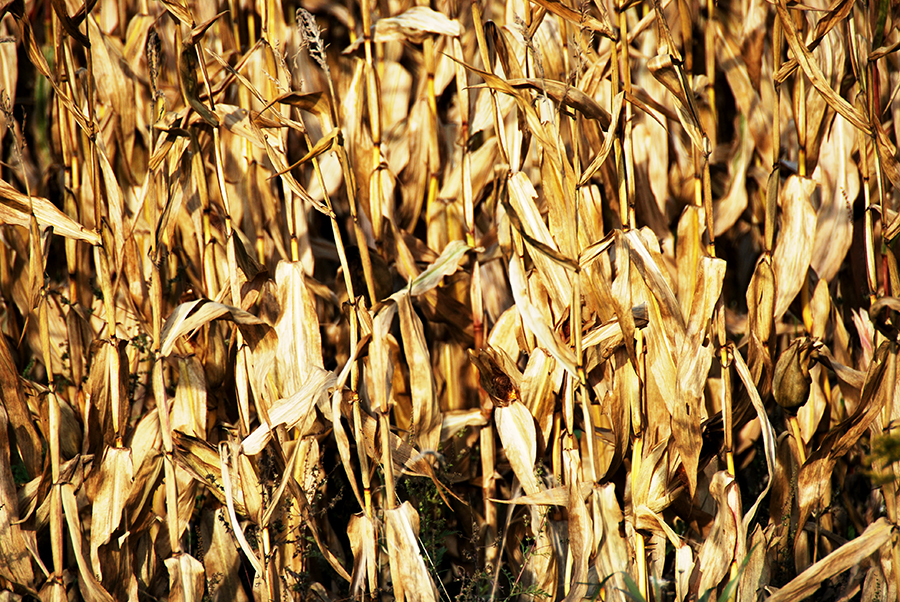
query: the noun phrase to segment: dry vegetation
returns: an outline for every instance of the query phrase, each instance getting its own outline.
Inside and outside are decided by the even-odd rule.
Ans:
[[[750,0],[574,3],[570,0],[381,1],[235,2],[21,0],[0,2],[0,171],[0,587],[3,601],[38,596],[43,600],[642,600],[896,600],[900,589],[898,328],[900,284],[895,244],[900,228],[898,8],[889,2]]]

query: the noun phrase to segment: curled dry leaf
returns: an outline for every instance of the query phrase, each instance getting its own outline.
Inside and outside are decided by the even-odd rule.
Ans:
[[[80,240],[96,245],[100,243],[100,236],[95,232],[84,228],[58,209],[45,198],[23,195],[4,180],[0,180],[0,223],[18,225],[28,229],[32,210],[40,228],[52,227],[57,234],[71,239]]]
[[[809,200],[816,186],[813,180],[791,175],[786,181],[779,197],[782,219],[773,257],[773,267],[777,292],[774,316],[776,323],[783,316],[803,285],[811,259],[816,223],[816,215]]]
[[[188,554],[181,553],[173,557],[167,558],[164,562],[169,573],[170,599],[174,602],[193,602],[202,600],[205,587],[205,571],[202,563]]]
[[[328,394],[328,390],[335,385],[336,377],[332,372],[321,369],[314,369],[309,375],[307,380],[297,392],[288,397],[277,400],[268,409],[268,423],[262,424],[243,440],[241,448],[246,455],[255,455],[261,452],[272,436],[272,431],[277,427],[283,425],[290,429],[299,427],[301,432],[306,433],[308,423],[313,419],[312,408],[323,398]]]
[[[838,458],[842,458],[868,429],[880,414],[886,403],[893,399],[897,381],[897,359],[898,347],[897,343],[886,341],[879,346],[868,370],[859,403],[854,413],[826,435],[818,449],[810,456],[800,470],[797,486],[797,497],[800,509],[799,524],[804,524],[811,513],[816,512],[822,508],[823,500],[829,497],[831,481],[830,477]]]
[[[180,305],[170,315],[163,328],[161,335],[162,342],[160,352],[162,356],[167,356],[172,353],[179,338],[194,332],[202,326],[212,321],[227,315],[239,326],[245,339],[254,348],[267,337],[272,337],[272,328],[262,320],[241,309],[219,303],[201,299]]]
[[[767,599],[773,602],[784,602],[805,599],[817,591],[823,582],[853,567],[875,552],[894,536],[895,527],[883,516],[867,527],[862,534],[812,565]]]
[[[520,398],[519,393],[523,376],[516,366],[509,357],[502,349],[497,350],[489,346],[476,352],[469,349],[469,357],[478,370],[482,388],[488,393],[496,406],[505,407]]]
[[[516,400],[504,407],[497,407],[494,411],[494,418],[498,434],[504,451],[516,476],[527,494],[532,495],[539,493],[542,488],[535,475],[535,463],[537,451],[537,440],[534,419],[527,409],[521,402]]]
[[[550,329],[540,312],[531,302],[529,297],[528,286],[524,272],[519,260],[515,257],[510,260],[509,267],[510,283],[516,303],[516,309],[521,317],[524,324],[535,336],[544,348],[575,378],[579,378],[574,355],[569,347],[560,343],[556,336]]]
[[[24,588],[34,589],[34,576],[29,554],[24,538],[28,536],[19,525],[20,513],[12,471],[7,463],[0,463],[0,575]],[[0,454],[4,457],[8,457],[11,451],[7,428],[9,426],[7,413],[4,407],[0,404]]]
[[[391,572],[393,578],[395,595],[399,601],[418,602],[438,601],[437,591],[426,566],[418,545],[419,519],[418,514],[409,502],[404,502],[399,508],[385,509],[385,534]]]
[[[810,362],[814,347],[814,343],[809,339],[797,339],[780,356],[775,368],[773,387],[773,395],[777,403],[789,414],[795,415],[798,410],[808,399],[810,387]]]
[[[740,503],[740,495],[734,478],[724,470],[714,474],[710,487],[710,493],[716,501],[718,507],[711,532],[705,539],[697,558],[697,563],[700,573],[698,593],[702,595],[718,585],[727,574],[731,563],[742,553],[744,532],[741,522]]]
[[[371,40],[376,43],[407,40],[420,44],[429,35],[459,36],[462,30],[458,22],[425,6],[414,6],[396,17],[388,17],[379,19],[373,26]],[[357,50],[365,41],[360,38],[344,50],[344,54],[348,54]]]

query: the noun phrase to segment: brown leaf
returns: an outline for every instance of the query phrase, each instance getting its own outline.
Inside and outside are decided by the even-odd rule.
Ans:
[[[16,451],[23,462],[27,473],[30,478],[38,477],[43,472],[42,444],[29,410],[16,367],[6,337],[0,337],[0,394],[3,400],[3,416],[15,437]],[[3,433],[7,432],[4,427]]]
[[[241,446],[244,454],[255,455],[261,452],[272,436],[272,431],[279,426],[283,425],[289,429],[298,428],[302,434],[306,433],[314,416],[313,407],[327,396],[328,389],[335,385],[336,377],[332,372],[321,369],[317,369],[310,372],[305,383],[294,394],[276,401],[268,408],[268,422],[263,423],[244,439]]]
[[[104,453],[99,472],[92,474],[92,479],[97,483],[95,492],[92,496],[90,543],[90,552],[94,573],[98,576],[102,576],[99,554],[99,548],[108,542],[114,531],[119,527],[127,499],[133,482],[134,470],[130,448],[121,448],[107,447]]]
[[[846,454],[879,415],[886,402],[893,397],[897,379],[897,344],[885,340],[878,349],[869,367],[859,404],[852,415],[828,432],[818,449],[810,456],[799,472],[797,497],[800,508],[799,524],[805,524],[810,513],[817,512],[829,494],[832,471],[837,460]]]
[[[697,561],[701,576],[698,592],[701,596],[717,586],[726,575],[732,562],[743,546],[739,543],[744,537],[740,514],[740,494],[734,478],[726,471],[719,471],[713,477],[710,487],[710,493],[716,501],[718,508],[712,530],[705,539],[698,555]]]
[[[516,302],[516,309],[521,317],[524,324],[535,336],[544,348],[571,374],[577,379],[580,378],[574,355],[569,347],[562,344],[546,322],[538,309],[532,303],[529,297],[527,280],[518,258],[514,257],[510,260],[509,269],[510,282]]]
[[[31,208],[33,207],[34,214],[41,228],[53,227],[56,233],[67,238],[84,241],[90,244],[95,245],[100,243],[100,236],[96,232],[86,229],[63,213],[45,198],[28,196],[19,192],[8,183],[0,179],[0,223],[11,224],[29,228]]]
[[[892,537],[895,529],[883,516],[867,527],[862,534],[812,565],[772,595],[767,600],[774,602],[799,601],[805,599],[817,591],[823,582],[859,564],[867,557],[874,553]]]
[[[211,301],[201,299],[179,305],[170,315],[162,329],[161,336],[160,352],[162,356],[167,356],[172,353],[179,338],[190,334],[211,321],[227,315],[238,325],[246,341],[254,348],[267,338],[273,336],[273,330],[268,324],[249,313],[240,309]]]
[[[846,19],[854,3],[850,0],[838,0],[831,5],[827,13],[817,22],[814,37],[804,46],[810,53],[817,48],[822,40],[829,31]],[[794,56],[784,63],[775,75],[774,80],[779,83],[784,82],[796,69],[798,65],[798,58]]]
[[[240,577],[240,556],[234,545],[232,537],[227,527],[224,508],[220,507],[212,512],[205,512],[201,514],[201,539],[205,542],[207,547],[203,557],[203,565],[206,573],[211,576],[216,576],[217,580],[210,578],[207,582],[211,602],[245,602],[249,600],[242,585]]]
[[[350,517],[348,525],[348,535],[354,558],[354,565],[351,583],[351,595],[362,595],[366,590],[366,584],[368,584],[368,591],[374,591],[377,586],[377,563],[375,525],[372,519],[363,514],[355,514]]]
[[[171,428],[192,436],[205,439],[207,431],[207,385],[201,362],[195,356],[178,359],[179,376],[175,394],[170,405],[171,415]]]
[[[537,449],[537,440],[534,419],[525,406],[519,401],[514,401],[507,406],[494,408],[494,417],[498,434],[505,453],[516,476],[527,494],[532,495],[536,494],[543,488],[534,474]]]
[[[180,0],[161,0],[164,7],[169,13],[179,21],[186,25],[190,28],[194,28],[194,20],[191,10],[183,5]]]
[[[481,386],[497,406],[504,407],[520,398],[519,393],[523,376],[517,367],[502,349],[498,350],[488,346],[483,349],[476,351],[469,350],[469,357],[478,370]]]
[[[730,355],[734,360],[734,366],[749,395],[752,404],[760,421],[760,428],[762,433],[764,456],[767,465],[768,479],[766,486],[760,493],[753,505],[745,514],[743,518],[743,532],[746,533],[755,516],[757,509],[775,480],[775,448],[776,442],[774,430],[769,420],[767,410],[761,399],[750,371],[739,352],[731,351]]]
[[[5,404],[7,398],[4,395],[4,404],[0,404],[0,574],[5,579],[24,588],[34,588],[34,577],[30,557],[24,539],[25,535],[18,523],[20,518],[16,487],[11,469],[11,451],[7,432],[8,422]],[[6,343],[2,341],[0,347],[5,347]]]
[[[866,118],[855,108],[838,94],[828,83],[816,61],[807,48],[799,39],[793,19],[787,9],[785,0],[776,0],[775,5],[786,39],[800,66],[813,85],[822,95],[831,108],[840,114],[863,133],[872,134],[871,129]]]
[[[437,592],[418,547],[419,515],[409,502],[404,502],[399,508],[384,509],[385,523],[385,535],[395,596],[398,601],[421,602],[438,601]]]
[[[417,43],[421,43],[428,34],[433,34],[449,36],[460,36],[462,29],[458,22],[426,6],[414,6],[394,17],[381,18],[374,24],[372,40],[376,42],[385,42],[407,40]],[[343,52],[351,51],[355,49],[354,45]]]
[[[817,210],[816,229],[810,264],[821,279],[831,282],[837,274],[850,248],[853,237],[853,200],[858,197],[860,189],[859,171],[853,168],[852,148],[855,135],[851,125],[840,116],[835,116],[830,129],[821,146],[817,166],[811,177],[821,184],[821,203]]]
[[[205,573],[203,564],[188,554],[180,553],[164,560],[164,564],[168,570],[169,580],[169,599],[173,602],[198,602],[202,599],[205,587]]]
[[[580,480],[579,475],[581,462],[577,450],[571,449],[564,451],[563,459],[569,491],[569,497],[567,505],[568,517],[569,551],[572,559],[571,586],[565,601],[570,602],[583,599],[588,587],[588,563],[590,555],[595,548],[593,540],[593,528],[590,517],[580,492]]]
[[[790,176],[781,191],[780,200],[782,212],[782,221],[773,257],[773,269],[775,277],[777,293],[774,316],[776,323],[783,316],[803,285],[811,259],[816,220],[816,216],[809,199],[815,189],[815,183],[812,179]]]
[[[113,602],[113,598],[100,584],[93,572],[83,553],[84,548],[82,542],[81,526],[75,493],[75,486],[71,482],[55,486],[53,495],[60,495],[60,503],[63,509],[67,528],[72,544],[71,549],[77,563],[79,584],[81,592],[85,599],[97,602]]]

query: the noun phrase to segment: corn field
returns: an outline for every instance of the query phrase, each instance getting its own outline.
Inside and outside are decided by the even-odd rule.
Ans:
[[[900,163],[900,6],[889,1],[540,0],[218,0],[2,0],[0,15],[0,599],[50,601],[520,601],[561,600],[698,601],[897,600],[900,595],[900,390],[897,373],[900,344]]]

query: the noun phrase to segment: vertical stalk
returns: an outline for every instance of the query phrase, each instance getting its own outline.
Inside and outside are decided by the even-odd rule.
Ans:
[[[775,225],[779,179],[778,175],[780,156],[780,85],[777,80],[773,78],[774,92],[774,101],[772,131],[772,170],[767,188],[766,195],[764,234],[764,246],[766,255],[770,259],[774,249],[775,233]],[[777,73],[780,68],[783,40],[780,20],[775,18],[773,36],[773,72]]]
[[[503,163],[507,166],[507,172],[511,167],[510,158],[507,149],[506,134],[503,125],[503,118],[500,112],[499,102],[496,91],[491,88],[489,92],[491,96],[495,130],[498,137],[500,155]],[[484,32],[484,25],[482,19],[482,10],[479,2],[473,2],[471,7],[473,18],[474,26],[480,54],[486,72],[492,72],[492,66],[490,62],[487,45]]]
[[[423,53],[426,81],[426,100],[429,111],[429,130],[427,166],[429,170],[426,203],[426,215],[435,202],[439,187],[438,176],[438,165],[432,162],[439,161],[438,140],[438,122],[435,89],[435,42],[432,36],[427,36],[423,42]],[[460,103],[460,111],[463,119],[467,120],[468,103],[464,104]],[[416,0],[416,5],[430,7],[430,2],[426,0]],[[468,96],[466,88],[457,87],[461,102],[463,93]],[[465,156],[465,137],[464,139],[463,152]],[[467,221],[467,233],[469,230],[469,222]],[[416,227],[414,222],[411,227]]]
[[[370,131],[372,137],[371,162],[373,169],[368,180],[370,217],[375,241],[380,240],[383,226],[382,221],[385,209],[381,180],[383,175],[381,167],[382,161],[381,145],[382,141],[381,92],[379,70],[380,59],[376,65],[377,51],[371,36],[372,24],[372,11],[371,0],[361,0],[361,9],[363,25],[365,60],[366,94]],[[433,79],[433,42],[431,48],[431,98],[434,94]],[[436,106],[431,108],[436,119]],[[371,298],[373,304],[377,302],[373,294]],[[428,57],[426,53],[426,71],[428,68]]]
[[[615,136],[613,146],[617,175],[617,186],[619,206],[619,215],[621,226],[625,231],[630,228],[629,213],[629,204],[626,185],[627,175],[625,171],[625,165],[622,141],[616,132],[610,132]],[[613,43],[611,50],[611,62],[612,74],[611,78],[612,88],[611,96],[615,98],[621,90],[619,55],[619,48],[618,43]]]
[[[711,117],[705,129],[707,129],[707,134],[710,138],[711,148],[715,149],[717,145],[717,118],[715,85],[716,81],[716,71],[715,64],[716,60],[715,47],[715,40],[717,27],[715,21],[715,0],[707,0],[707,21],[705,29],[705,63],[708,86],[708,99]]]
[[[620,168],[619,178],[620,192],[624,180],[627,197],[627,220],[628,228],[636,228],[635,213],[635,182],[633,177],[628,177],[635,173],[634,164],[632,128],[633,108],[631,102],[626,102],[624,108],[625,112],[623,124],[623,145],[624,165]],[[621,6],[618,10],[619,32],[619,39],[622,46],[621,53],[621,77],[626,96],[630,96],[632,92],[628,35],[627,10]],[[613,98],[619,92],[614,91]]]
[[[61,419],[60,406],[53,381],[52,358],[50,352],[50,341],[46,291],[42,289],[38,309],[39,331],[42,357],[48,376],[48,433],[52,483],[51,494],[51,511],[49,517],[53,563],[52,592],[55,601],[65,599],[65,588],[63,580],[64,562],[63,510],[61,501],[60,462],[60,427]],[[32,253],[37,254],[36,262],[32,258],[32,265],[43,266],[38,226],[32,210],[31,227]]]

